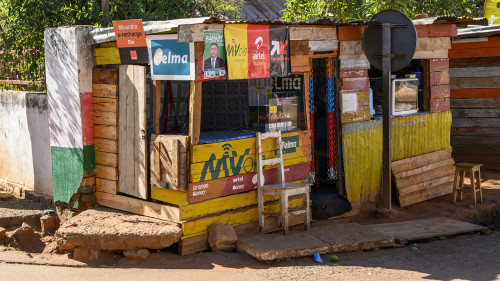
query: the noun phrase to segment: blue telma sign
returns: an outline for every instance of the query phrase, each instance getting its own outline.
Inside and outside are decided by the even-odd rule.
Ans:
[[[151,70],[151,80],[195,80],[194,43],[177,43],[177,35],[173,34],[169,34],[167,35],[158,35],[148,36],[147,40]]]

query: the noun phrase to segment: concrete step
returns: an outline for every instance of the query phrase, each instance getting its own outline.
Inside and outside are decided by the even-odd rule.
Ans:
[[[282,235],[281,233],[261,234],[239,238],[238,243],[238,249],[261,261],[279,260],[304,256],[311,256],[315,253],[323,254],[361,250],[366,250],[384,247],[392,247],[394,244],[394,240],[391,236],[382,234],[371,230],[365,226],[355,223],[342,224],[312,228],[308,231],[292,230],[289,235]]]
[[[129,213],[102,207],[85,211],[72,218],[61,226],[55,235],[61,248],[70,250],[79,247],[87,249],[102,250],[132,250],[145,248],[146,249],[160,249],[165,248],[179,241],[182,234],[182,229],[178,224],[170,222]]]
[[[20,226],[24,222],[25,222],[31,225],[40,226],[40,217],[43,215],[46,208],[44,204],[38,203],[23,199],[17,198],[11,198],[6,201],[0,201],[0,227],[8,228],[14,226]]]
[[[306,256],[311,256],[315,253],[324,254],[376,249],[396,246],[395,241],[402,243],[424,239],[435,238],[473,232],[483,232],[488,228],[477,225],[445,218],[426,219],[392,223],[369,225],[362,225],[355,223],[328,225],[313,227],[308,231],[292,230],[289,235],[283,235],[279,233],[266,234],[260,233],[255,235],[238,238],[238,249],[259,260],[263,261],[278,260]]]

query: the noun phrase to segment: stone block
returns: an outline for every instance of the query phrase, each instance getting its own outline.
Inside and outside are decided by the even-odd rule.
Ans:
[[[124,256],[128,258],[140,261],[143,261],[147,259],[150,254],[150,252],[146,249],[140,249],[138,250],[129,250],[123,251]]]
[[[94,249],[89,249],[80,247],[76,247],[74,250],[73,254],[73,258],[78,261],[86,263],[98,262],[101,255],[101,251]]]
[[[46,214],[40,218],[41,228],[42,235],[53,235],[57,229],[58,229],[59,225],[58,217],[54,214]]]
[[[233,251],[236,249],[236,245],[238,238],[233,226],[226,224],[220,224],[216,223],[209,226],[208,231],[208,241],[210,245],[212,251]]]
[[[23,223],[23,225],[12,234],[12,237],[18,246],[18,248],[24,251],[36,253],[40,253],[44,250],[45,245],[41,240],[39,233],[35,232],[35,230],[27,224]]]
[[[2,242],[6,236],[6,229],[2,227],[0,227],[0,242]]]

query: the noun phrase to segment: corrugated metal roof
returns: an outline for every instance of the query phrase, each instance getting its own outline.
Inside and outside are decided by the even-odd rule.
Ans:
[[[286,0],[245,0],[242,5],[240,13],[241,13],[241,18],[252,19],[277,19],[283,16],[282,11],[285,7]]]
[[[500,34],[500,25],[492,25],[488,26],[476,26],[465,28],[459,28],[458,31],[458,38],[468,38],[481,37],[485,37],[494,36]]]
[[[164,21],[151,21],[143,22],[144,30],[146,35],[172,32],[176,32],[179,25],[183,25],[207,23],[240,23],[263,24],[307,25],[327,25],[332,26],[355,25],[366,25],[370,21],[342,22],[335,21],[333,17],[326,17],[297,22],[287,22],[282,19],[270,17],[266,17],[260,18],[221,19],[211,17],[194,18],[180,19]],[[487,24],[486,18],[476,18],[447,16],[436,17],[420,19],[412,21],[416,25],[420,25],[440,23],[453,23],[460,25],[474,24],[476,25]],[[90,45],[114,41],[116,41],[113,27],[107,28],[99,28],[91,31],[88,43]],[[253,1],[259,1],[271,5],[272,0],[250,0]],[[261,13],[262,16],[266,15]],[[266,14],[271,15],[271,13]]]
[[[194,18],[180,19],[164,21],[149,21],[143,22],[144,31],[146,35],[169,32],[175,32],[179,25],[185,24],[189,24],[210,23],[216,21],[216,18],[204,17],[202,18]],[[114,31],[112,27],[106,28],[99,28],[95,29],[90,32],[90,36],[88,40],[88,44],[90,45],[108,42],[116,41]]]
[[[336,22],[330,17],[321,18],[298,22],[287,22],[282,19],[256,18],[252,19],[222,19],[205,17],[203,18],[196,18],[182,19],[163,21],[149,21],[143,22],[144,31],[146,35],[171,32],[176,33],[179,25],[185,25],[207,23],[207,24],[214,23],[232,23],[265,24],[303,25],[328,25],[332,26],[341,25],[362,25],[368,23],[360,21],[348,23],[349,22]],[[90,36],[87,43],[90,45],[115,41],[115,35],[112,27],[102,28],[95,29],[90,32]]]
[[[416,20],[413,20],[414,25],[424,25],[442,23],[454,23],[458,25],[456,26],[478,25],[487,25],[488,23],[486,18],[481,18],[463,17],[459,17],[451,15],[445,15],[447,16],[442,16],[425,18]]]

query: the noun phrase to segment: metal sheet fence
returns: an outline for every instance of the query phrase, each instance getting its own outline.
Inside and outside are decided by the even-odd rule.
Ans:
[[[348,199],[352,202],[360,201],[371,196],[376,196],[380,193],[382,174],[382,120],[371,120],[371,121],[352,123],[343,125],[343,141],[344,149],[346,190],[348,194]],[[451,149],[450,142],[450,134],[452,117],[450,111],[435,113],[421,114],[392,118],[391,145],[392,161],[398,160],[444,149]]]

